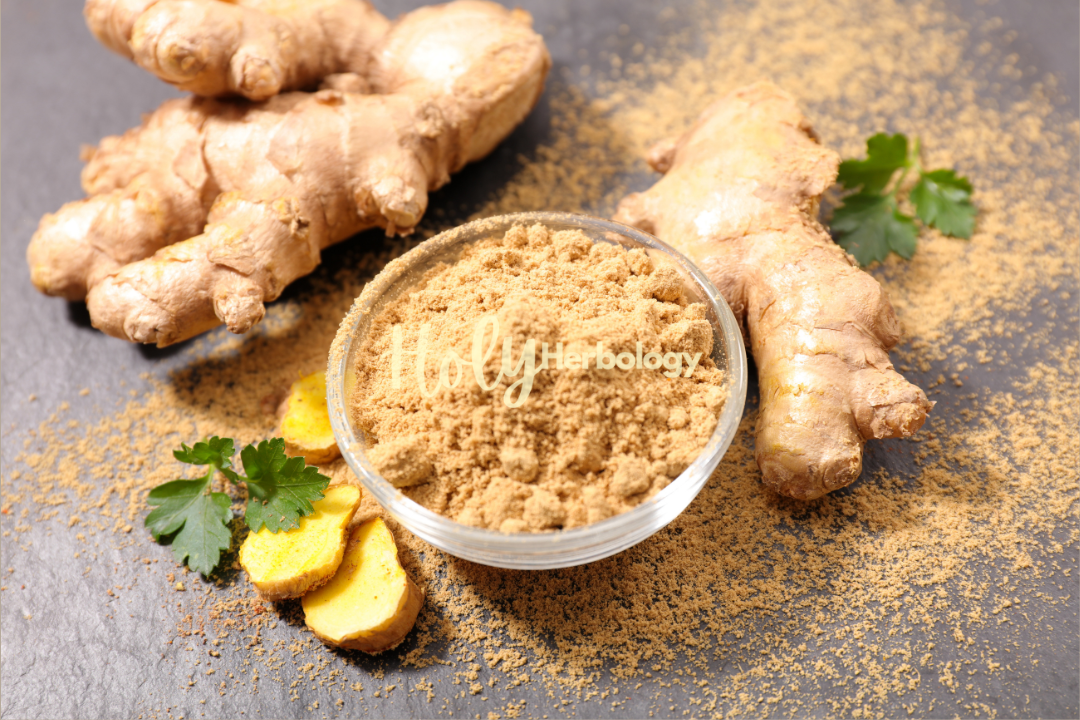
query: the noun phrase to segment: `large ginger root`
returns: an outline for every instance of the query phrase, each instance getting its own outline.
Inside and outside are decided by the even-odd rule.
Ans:
[[[304,377],[293,384],[285,401],[285,408],[280,427],[281,436],[285,443],[286,452],[291,456],[303,456],[306,463],[311,465],[327,463],[341,455],[329,419],[326,396],[326,375],[323,370]]]
[[[312,589],[321,586],[333,576],[341,564],[345,552],[346,530],[360,504],[361,494],[359,489],[351,485],[337,485],[327,489],[322,499],[313,503],[314,512],[299,519],[299,527],[292,530],[274,533],[264,526],[258,533],[249,533],[239,552],[239,561],[262,597],[270,600],[278,600],[300,596]]]
[[[285,90],[302,89],[333,73],[366,73],[375,47],[389,27],[389,21],[364,0],[189,0],[87,0],[84,11],[88,26],[101,43],[178,88],[209,97],[238,94],[253,100],[264,100]]]
[[[401,567],[394,538],[381,518],[374,518],[353,529],[341,566],[332,579],[320,588],[306,594],[302,600],[306,624],[323,642],[338,647],[376,653],[393,648],[401,642],[413,626],[423,603],[424,595]]]
[[[838,156],[817,143],[808,122],[790,96],[769,83],[760,83],[735,91],[709,107],[683,137],[657,145],[650,153],[649,164],[666,175],[649,190],[624,199],[615,218],[654,234],[692,258],[715,283],[743,325],[758,369],[760,398],[755,454],[766,483],[783,494],[808,500],[852,483],[860,475],[863,444],[867,439],[908,436],[920,428],[932,406],[922,391],[893,370],[887,351],[899,341],[900,327],[883,288],[832,241],[816,219],[819,197],[837,178]]]
[[[422,8],[403,16],[376,45],[367,77],[337,74],[323,81],[327,88],[314,93],[286,93],[256,104],[193,98],[168,101],[138,128],[102,142],[83,172],[83,186],[92,197],[68,204],[42,221],[27,250],[32,279],[41,291],[73,300],[86,298],[94,326],[113,336],[164,347],[224,323],[232,332],[243,333],[263,317],[265,302],[275,299],[289,283],[315,269],[322,249],[369,227],[384,227],[388,233],[409,233],[425,211],[428,192],[446,184],[451,173],[489,153],[528,113],[540,95],[550,59],[527,14],[508,11],[493,3],[464,0],[446,5]]]

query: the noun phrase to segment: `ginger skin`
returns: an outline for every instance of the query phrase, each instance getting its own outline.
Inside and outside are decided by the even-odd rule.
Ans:
[[[758,369],[760,398],[755,455],[767,486],[797,499],[809,500],[852,483],[860,475],[863,444],[870,438],[907,437],[920,428],[932,406],[923,392],[894,370],[887,353],[900,339],[900,326],[883,288],[834,242],[816,219],[820,195],[836,180],[838,156],[820,145],[792,97],[766,81],[735,91],[710,106],[681,138],[660,143],[649,154],[650,165],[666,175],[650,189],[624,198],[614,218],[653,233],[694,260],[715,283],[742,324]]]
[[[88,0],[83,11],[90,30],[102,44],[174,86],[208,98],[234,94],[261,101],[286,90],[302,89],[333,73],[366,73],[375,47],[390,26],[388,20],[364,0],[239,0],[230,3],[219,0]]]
[[[167,101],[138,128],[100,143],[82,174],[88,197],[43,218],[26,252],[33,282],[43,292],[73,300],[86,298],[94,326],[115,337],[166,346],[225,323],[231,332],[243,333],[264,317],[264,303],[277,298],[289,283],[315,269],[322,249],[370,227],[384,227],[388,234],[410,232],[425,212],[428,195],[467,163],[484,157],[526,116],[540,95],[551,60],[527,13],[506,10],[493,3],[464,0],[446,5],[422,8],[400,18],[376,45],[367,75],[333,75],[318,93],[289,92],[255,104],[192,98]]]

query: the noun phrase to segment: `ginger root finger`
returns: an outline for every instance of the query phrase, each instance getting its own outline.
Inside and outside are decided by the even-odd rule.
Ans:
[[[200,232],[206,216],[198,198],[184,188],[169,182],[170,178],[159,175],[150,175],[138,179],[125,189],[66,204],[55,213],[44,216],[26,249],[32,283],[43,293],[73,301],[85,299],[88,288],[127,263],[148,256],[160,248]],[[168,192],[171,185],[177,192]]]
[[[375,518],[360,525],[352,531],[345,554],[336,574],[323,586],[304,595],[302,602],[306,624],[319,639],[330,645],[375,654],[396,647],[413,627],[424,600],[424,594],[412,581],[401,567],[394,538],[381,518]]]
[[[389,27],[389,21],[364,0],[241,0],[235,3],[218,0],[88,0],[83,11],[90,30],[104,45],[178,88],[209,97],[237,94],[253,100],[263,100],[284,91],[306,87],[333,73],[366,72],[375,45]]]
[[[448,4],[421,7],[401,17],[379,45],[370,75],[373,92],[408,95],[434,104],[447,124],[456,128],[457,143],[443,143],[450,173],[486,156],[526,117],[539,99],[551,60],[542,39],[532,30],[532,17],[522,9],[509,11],[487,0],[460,0]]]
[[[161,348],[224,323],[232,332],[243,333],[264,317],[263,303],[275,299],[289,283],[313,270],[319,262],[319,251],[294,199],[284,199],[269,203],[253,203],[232,194],[222,196],[212,213],[212,221],[202,235],[164,248],[153,256],[124,266],[92,287],[86,299],[93,325],[108,334],[135,342],[155,343]]]
[[[329,417],[326,398],[326,375],[324,370],[301,378],[292,385],[285,401],[285,410],[280,427],[280,434],[285,442],[286,452],[291,456],[303,456],[308,465],[328,463],[340,455]]]
[[[171,100],[162,105],[141,127],[128,131],[124,136],[104,138],[99,149],[92,151],[81,180],[90,198],[65,204],[60,210],[43,218],[27,247],[27,258],[33,283],[42,292],[72,300],[83,300],[89,287],[109,273],[130,262],[147,257],[161,248],[200,233],[215,194],[202,152],[204,115],[188,100]]]
[[[344,556],[347,528],[360,504],[361,494],[359,488],[349,485],[338,485],[327,488],[322,499],[313,503],[314,512],[299,519],[299,527],[292,530],[273,533],[264,526],[258,533],[250,532],[239,550],[239,561],[262,597],[274,601],[300,596],[328,581],[338,569]]]
[[[820,145],[792,98],[770,83],[758,83],[729,94],[709,107],[682,137],[660,143],[649,154],[650,165],[666,174],[650,190],[625,197],[615,218],[653,233],[692,258],[719,288],[748,335],[748,346],[758,368],[760,400],[755,453],[765,483],[784,495],[809,500],[853,482],[860,474],[863,445],[867,439],[908,436],[920,428],[932,406],[923,392],[894,371],[887,352],[899,339],[899,324],[883,288],[836,245],[816,219],[819,197],[836,179],[838,156]]]

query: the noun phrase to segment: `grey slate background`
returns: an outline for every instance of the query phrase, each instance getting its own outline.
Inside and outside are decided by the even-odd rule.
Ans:
[[[3,0],[0,60],[2,166],[0,174],[0,412],[4,435],[0,452],[6,469],[20,446],[18,432],[37,425],[63,401],[72,401],[84,386],[96,390],[86,402],[73,402],[72,417],[82,420],[100,416],[124,380],[137,388],[139,372],[162,375],[181,361],[175,352],[135,347],[105,337],[90,328],[84,307],[40,296],[30,284],[24,259],[25,247],[41,215],[81,196],[79,146],[126,129],[176,91],[98,46],[83,25],[79,0]],[[302,688],[301,702],[289,703],[285,687],[264,682],[258,695],[231,694],[223,698],[207,683],[182,693],[187,676],[183,647],[165,646],[177,619],[161,602],[162,576],[132,570],[133,549],[112,547],[104,537],[94,562],[118,573],[82,575],[87,559],[74,560],[66,536],[35,528],[28,553],[0,540],[0,569],[16,568],[8,585],[25,583],[26,589],[0,598],[0,718],[134,716],[169,709],[172,716],[302,717],[318,694]],[[1080,6],[1073,0],[1008,1],[986,6],[973,0],[950,0],[945,4],[964,18],[978,13],[1000,15],[1017,35],[1012,47],[1021,54],[1021,65],[1057,74],[1076,114],[1080,85]],[[656,5],[650,2],[523,0],[549,44],[557,67],[581,64],[577,51],[614,35],[622,22],[631,26],[635,38],[646,42],[663,29],[655,24]],[[1048,648],[1038,676],[1019,679],[1032,687],[1028,706],[986,688],[1005,716],[1077,717],[1077,636],[1065,633],[1060,644]],[[476,203],[511,172],[513,156],[530,151],[545,135],[547,115],[543,104],[491,158],[463,172],[450,187],[432,198],[448,207]],[[429,716],[441,709],[401,692],[391,704],[367,699],[343,712],[377,717]],[[578,717],[635,717],[647,715],[655,704],[632,701],[613,711],[609,703],[577,704]],[[522,688],[513,697],[528,699],[530,711],[552,713],[551,703],[539,689]],[[495,705],[472,698],[451,704],[455,717],[490,711]],[[133,586],[106,616],[99,598],[116,584]],[[1072,605],[1060,607],[1056,626],[1077,628],[1075,595]],[[421,3],[376,0],[376,5],[390,17]],[[360,676],[381,662],[362,658],[348,661]],[[342,263],[359,251],[357,243],[333,252]],[[942,715],[950,716],[956,707],[942,688]],[[884,452],[868,456],[868,467],[889,462]],[[295,631],[281,623],[277,629],[282,638]],[[679,706],[678,690],[672,690],[670,703]],[[423,673],[438,679],[438,669]],[[989,385],[1005,379],[984,378]],[[225,657],[216,667],[229,668]]]

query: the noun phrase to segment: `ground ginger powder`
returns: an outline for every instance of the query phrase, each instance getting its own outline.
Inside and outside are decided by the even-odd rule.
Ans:
[[[411,291],[386,306],[375,319],[356,359],[358,380],[352,400],[357,425],[377,442],[368,455],[380,474],[421,505],[464,524],[510,532],[532,532],[581,526],[627,511],[663,489],[698,457],[714,430],[727,395],[724,373],[711,360],[714,334],[702,304],[689,301],[677,270],[638,250],[590,240],[582,231],[518,225],[501,236],[488,237],[467,248],[457,262],[435,266]]]

